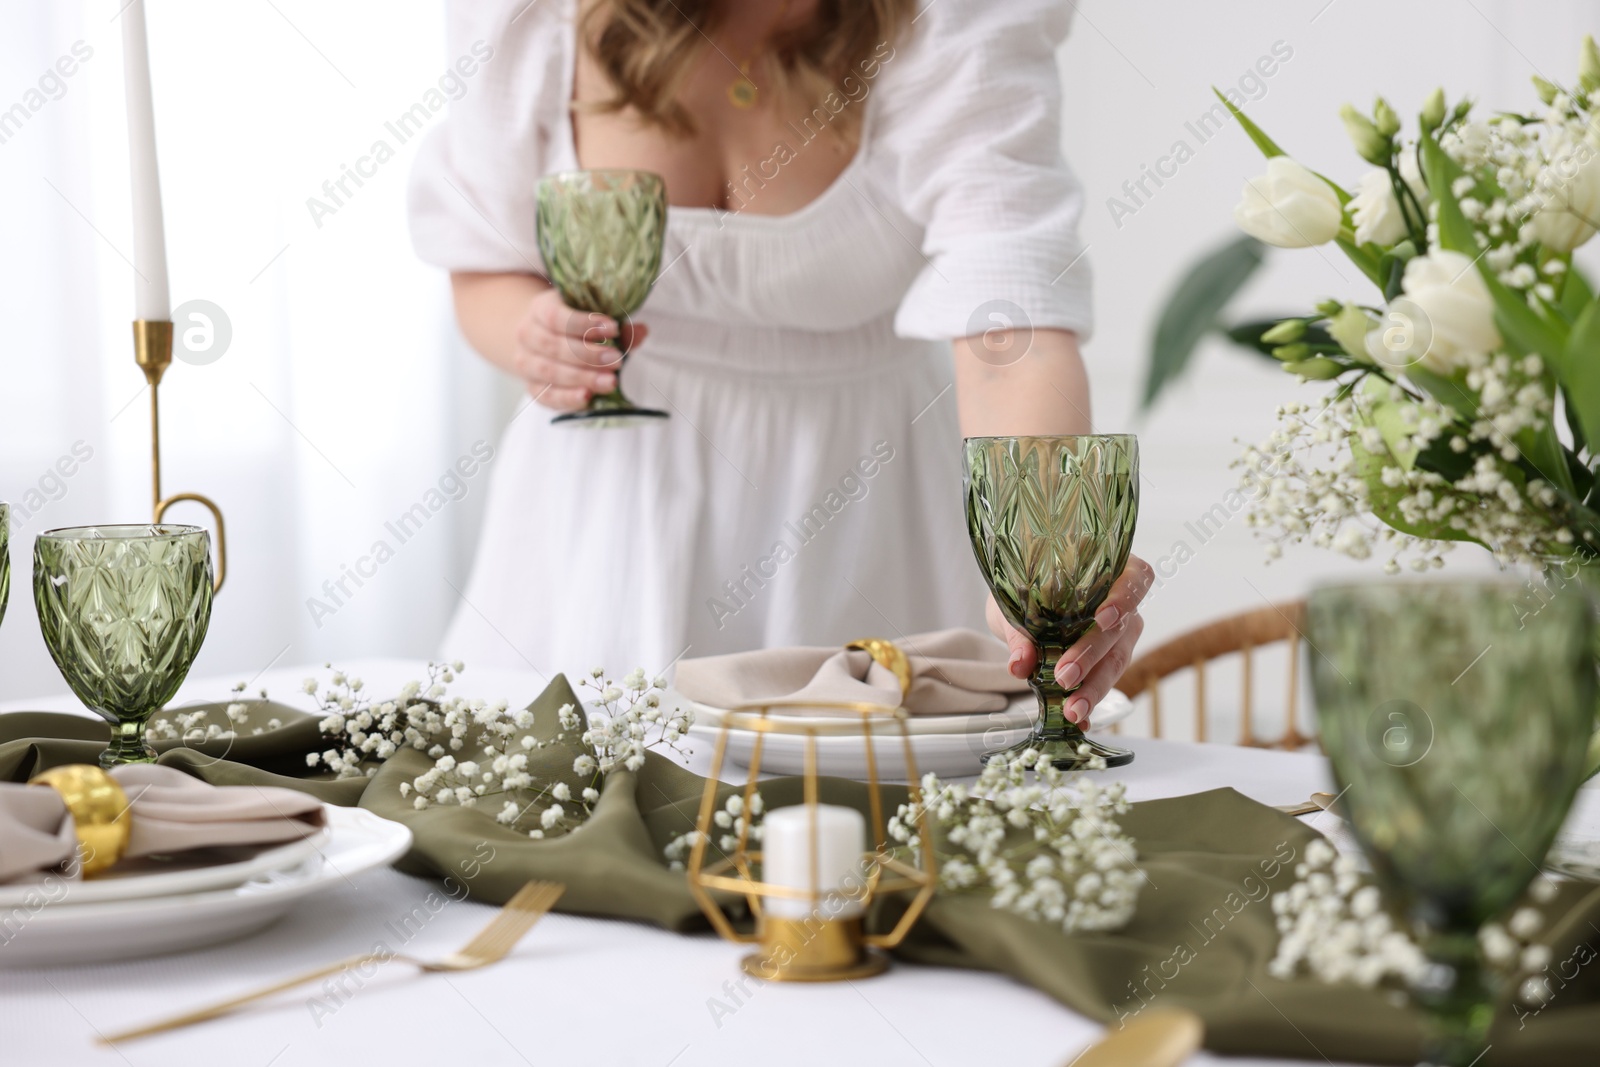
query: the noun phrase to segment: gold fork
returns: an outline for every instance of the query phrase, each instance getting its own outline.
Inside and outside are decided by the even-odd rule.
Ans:
[[[179,1028],[219,1017],[258,999],[362,965],[396,960],[413,964],[425,972],[453,972],[477,969],[500,961],[535,924],[550,911],[564,891],[565,885],[531,880],[512,897],[487,925],[458,952],[437,960],[427,961],[397,954],[371,953],[350,957],[286,979],[244,995],[136,1028],[99,1036],[98,1043],[109,1044]]]

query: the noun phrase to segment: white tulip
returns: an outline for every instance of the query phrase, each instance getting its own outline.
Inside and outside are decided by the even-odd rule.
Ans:
[[[1372,242],[1386,247],[1397,243],[1408,235],[1408,228],[1388,172],[1382,169],[1375,169],[1367,173],[1361,180],[1349,204],[1357,244]],[[1417,163],[1415,150],[1401,152],[1400,163],[1401,178],[1425,210],[1429,202],[1429,194]]]
[[[1269,159],[1266,174],[1246,180],[1239,203],[1234,210],[1235,221],[1244,232],[1267,244],[1291,248],[1324,244],[1338,235],[1343,213],[1335,192],[1327,183],[1300,164],[1287,157],[1280,156]]]
[[[1379,325],[1366,335],[1366,349],[1375,361],[1398,371],[1417,364],[1437,373],[1448,374],[1466,363],[1471,355],[1495,352],[1503,342],[1494,321],[1494,302],[1474,262],[1462,253],[1438,249],[1413,259],[1407,265],[1402,280],[1402,295],[1390,302]]]
[[[1386,247],[1397,243],[1407,235],[1407,228],[1400,204],[1394,194],[1389,174],[1385,169],[1375,169],[1366,173],[1360,180],[1349,204],[1354,227],[1355,240],[1358,244],[1375,243]]]
[[[1588,241],[1600,225],[1600,153],[1587,140],[1580,140],[1551,161],[1540,176],[1537,191],[1542,205],[1532,219],[1535,237],[1546,247],[1558,253],[1569,252]]]

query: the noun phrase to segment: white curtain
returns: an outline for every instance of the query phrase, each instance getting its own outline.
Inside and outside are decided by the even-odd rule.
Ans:
[[[204,298],[230,317],[232,346],[209,366],[175,362],[162,389],[165,492],[201,492],[219,502],[229,526],[230,572],[196,671],[249,679],[270,664],[429,654],[456,603],[491,466],[481,462],[517,397],[467,352],[454,331],[444,276],[414,260],[409,247],[403,199],[417,128],[442,122],[445,97],[474,90],[471,77],[447,76],[441,0],[321,4],[305,0],[146,0],[173,304]],[[0,199],[6,206],[0,277],[7,328],[0,354],[0,499],[14,504],[12,604],[0,629],[0,700],[60,689],[32,613],[32,535],[60,525],[149,520],[148,395],[132,358],[131,222],[118,12],[125,0],[3,0],[0,45]],[[180,505],[172,520],[210,523],[203,510]],[[410,114],[404,142],[387,126]]]

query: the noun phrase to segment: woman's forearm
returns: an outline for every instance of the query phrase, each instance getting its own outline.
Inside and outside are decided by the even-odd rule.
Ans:
[[[962,436],[1056,435],[1092,433],[1088,379],[1078,348],[1076,334],[1067,330],[1041,329],[1029,331],[1005,330],[986,335],[957,339],[954,343],[955,379]]]
[[[528,313],[530,301],[550,289],[550,284],[538,276],[526,274],[452,273],[451,277],[455,311],[461,331],[473,348],[493,364],[508,373],[516,373],[517,329]]]

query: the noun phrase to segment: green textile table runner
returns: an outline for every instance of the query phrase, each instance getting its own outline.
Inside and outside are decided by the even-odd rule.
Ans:
[[[1133,920],[1122,931],[1076,935],[990,907],[986,895],[939,893],[896,955],[916,962],[1001,971],[1114,1028],[1149,1005],[1189,1008],[1206,1019],[1206,1047],[1227,1054],[1414,1064],[1419,1040],[1418,1016],[1376,991],[1267,976],[1277,937],[1269,893],[1292,885],[1295,865],[1318,834],[1298,821],[1225,788],[1191,796],[1138,803],[1123,819],[1147,876]],[[662,850],[669,840],[692,829],[705,780],[655,752],[638,772],[617,772],[607,780],[592,818],[576,833],[540,841],[496,822],[489,810],[435,805],[419,812],[398,788],[432,766],[424,754],[405,748],[370,777],[335,780],[310,774],[305,755],[328,748],[315,716],[282,706],[250,701],[247,721],[231,725],[220,703],[207,709],[207,720],[242,734],[198,743],[156,742],[160,760],[214,784],[277,785],[306,791],[331,804],[362,807],[407,825],[415,836],[414,849],[397,866],[413,874],[451,879],[480,901],[500,904],[531,878],[565,883],[560,910],[586,915],[642,920],[676,931],[701,931],[707,926],[681,872],[668,869]],[[1600,967],[1580,966],[1541,1013],[1521,1019],[1507,1010],[1498,1021],[1483,1065],[1590,1065],[1600,1058]],[[0,715],[0,780],[21,781],[51,766],[96,762],[109,734],[100,720],[55,713],[17,712]],[[1594,961],[1600,942],[1600,887],[1568,882],[1546,912],[1552,919],[1546,935],[1556,961]],[[555,737],[557,708],[579,700],[559,676],[533,704],[536,736]],[[543,781],[567,775],[579,750],[575,741],[534,750],[528,771]],[[866,808],[863,784],[824,778],[822,800]],[[773,779],[760,785],[769,808],[800,800],[798,779]],[[874,926],[890,921],[896,901],[876,905]],[[905,797],[903,787],[885,787],[890,810]],[[281,720],[281,728],[249,734],[269,717]]]

